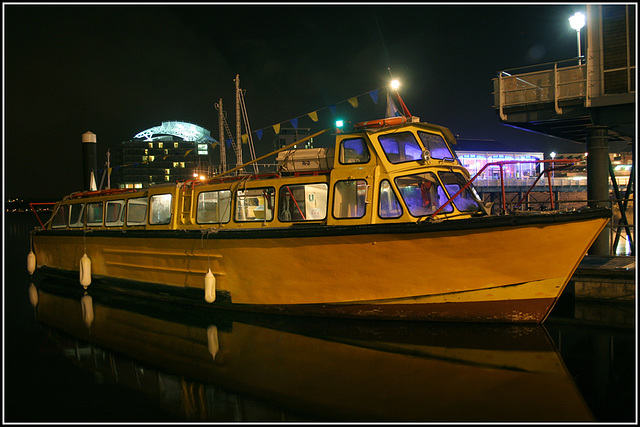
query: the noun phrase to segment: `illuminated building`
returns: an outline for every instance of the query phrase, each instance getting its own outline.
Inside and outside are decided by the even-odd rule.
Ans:
[[[122,142],[116,151],[111,162],[112,180],[118,188],[146,188],[152,185],[192,179],[196,176],[208,176],[214,172],[212,157],[217,141],[211,137],[209,131],[199,126],[190,123],[175,121],[167,121],[160,125],[140,132],[134,136],[132,140]]]

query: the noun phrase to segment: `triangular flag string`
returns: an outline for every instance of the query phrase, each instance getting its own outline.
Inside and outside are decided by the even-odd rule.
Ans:
[[[381,87],[373,90],[342,101],[319,109],[293,118],[252,132],[257,134],[259,140],[262,138],[263,131],[264,131],[272,127],[276,135],[280,133],[281,125],[289,121],[296,129],[298,125],[298,119],[308,117],[314,122],[318,122],[318,112],[327,109],[329,109],[334,116],[337,111],[337,106],[344,103],[349,103],[354,108],[359,108],[359,103],[358,98],[367,95],[371,98],[374,103],[378,104],[378,94]]]

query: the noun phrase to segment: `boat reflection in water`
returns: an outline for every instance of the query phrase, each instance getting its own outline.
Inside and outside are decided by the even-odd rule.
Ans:
[[[85,368],[156,398],[166,409],[186,420],[293,421],[593,421],[593,417],[543,325],[456,324],[421,322],[356,321],[225,312],[199,311],[162,302],[137,303],[128,298],[93,287],[87,291],[48,277],[30,285],[30,298],[40,324],[52,333],[69,357]]]

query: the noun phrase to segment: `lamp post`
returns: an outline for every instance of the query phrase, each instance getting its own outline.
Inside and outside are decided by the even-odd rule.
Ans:
[[[585,15],[580,12],[576,12],[574,15],[569,18],[570,26],[577,31],[578,56],[579,60],[579,64],[582,64],[581,42],[580,33],[581,28],[585,26],[586,20]]]
[[[556,153],[551,151],[550,156],[552,160],[551,167],[552,175],[552,179],[554,179],[555,175],[554,167],[555,165],[553,161],[555,159]]]

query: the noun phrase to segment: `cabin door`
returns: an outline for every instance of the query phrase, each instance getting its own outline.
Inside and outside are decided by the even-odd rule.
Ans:
[[[336,224],[352,224],[371,223],[371,219],[375,209],[373,205],[375,184],[376,158],[366,140],[361,137],[345,137],[339,142],[338,150],[331,176],[331,181],[333,198],[330,215]]]

